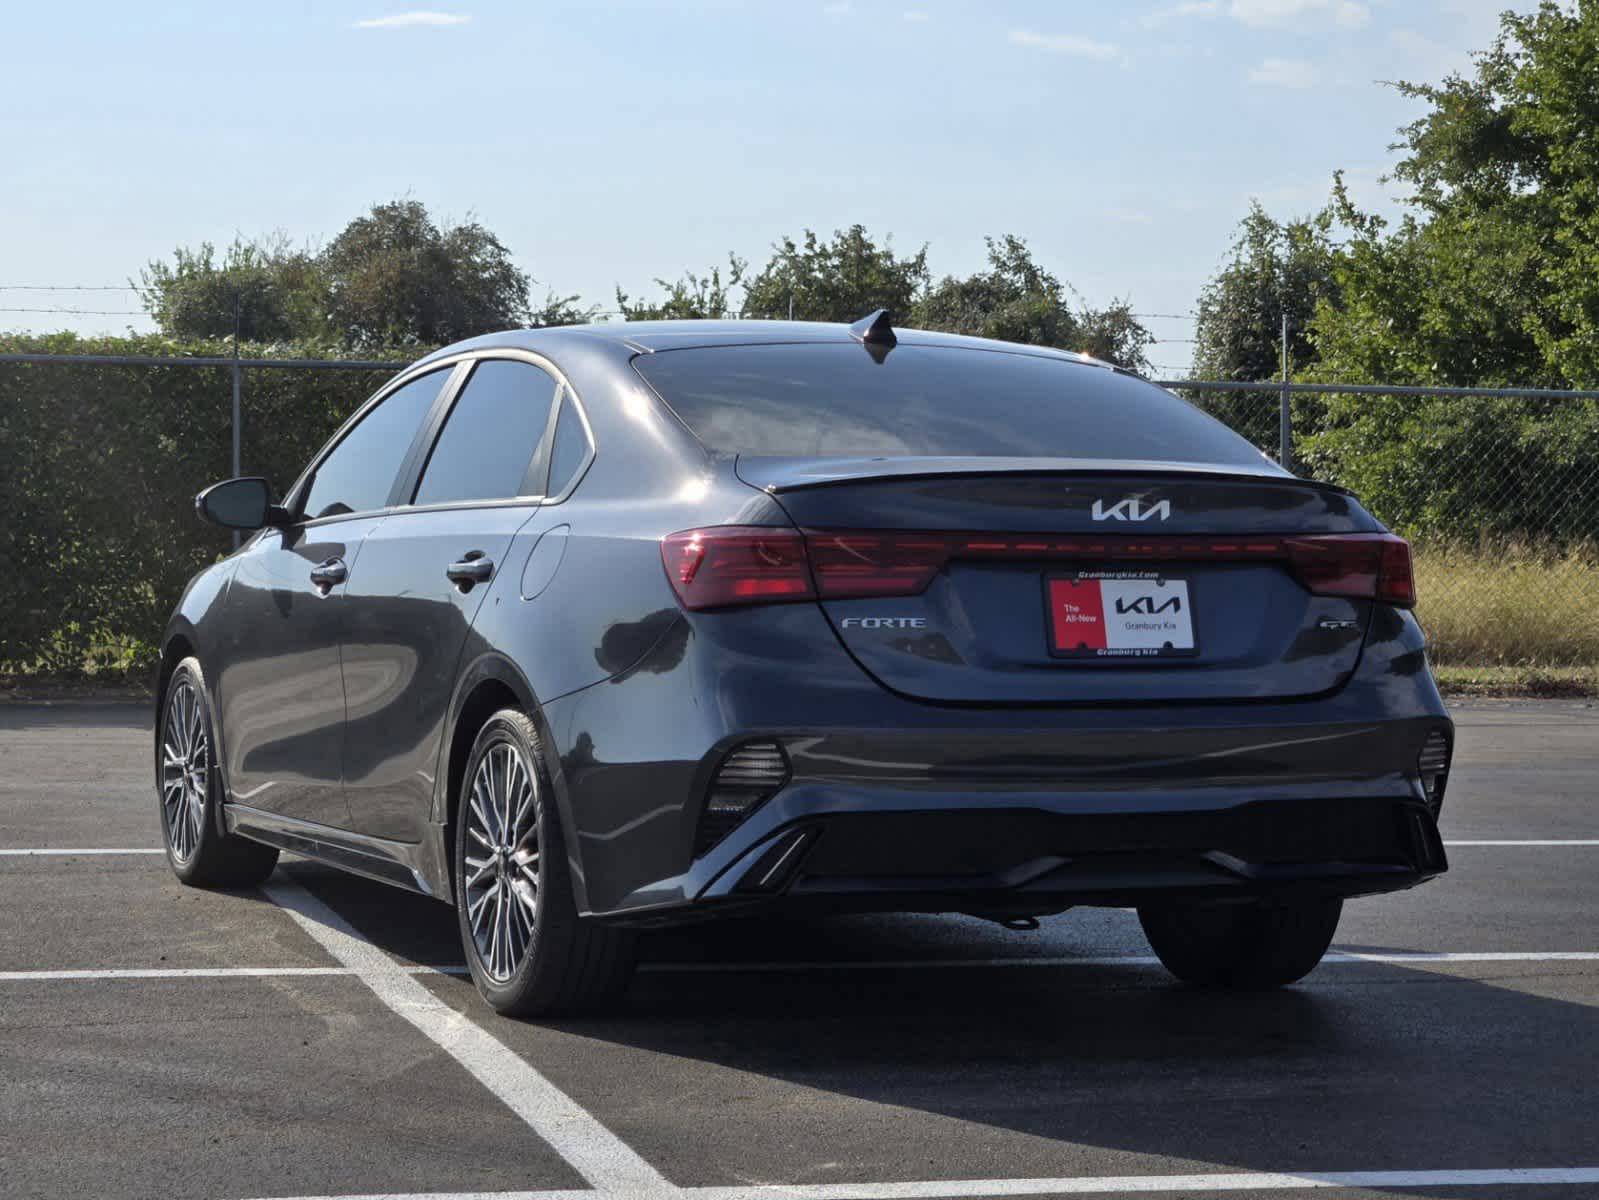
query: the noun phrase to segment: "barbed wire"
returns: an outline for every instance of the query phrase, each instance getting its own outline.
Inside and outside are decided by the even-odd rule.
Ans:
[[[127,284],[108,285],[101,284],[0,284],[0,291],[122,291],[141,292],[149,289],[141,285]],[[1130,312],[1131,316],[1141,319],[1196,319],[1199,314],[1194,310],[1179,312]],[[608,313],[614,313],[620,310],[602,310]]]
[[[147,310],[107,310],[53,307],[0,307],[0,312],[40,314],[60,314],[90,316],[113,315],[125,315],[148,316]]]

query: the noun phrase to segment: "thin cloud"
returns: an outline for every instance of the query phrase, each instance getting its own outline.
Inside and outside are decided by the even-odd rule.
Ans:
[[[1369,23],[1371,14],[1368,6],[1358,0],[1231,0],[1228,12],[1233,19],[1244,25],[1259,28],[1279,28],[1309,31],[1331,27],[1344,30],[1361,29]]]
[[[458,26],[468,24],[473,20],[472,15],[431,11],[412,11],[355,21],[352,27],[358,29],[371,29],[425,26],[429,27]]]
[[[1251,71],[1248,78],[1253,83],[1264,85],[1299,89],[1310,88],[1316,84],[1318,77],[1317,70],[1313,64],[1305,60],[1280,58],[1268,58]]]
[[[1019,30],[1009,33],[1009,39],[1013,44],[1052,53],[1096,59],[1111,59],[1119,56],[1120,50],[1113,44],[1072,34],[1046,34],[1032,31]]]
[[[1199,17],[1214,17],[1220,11],[1220,0],[1180,0],[1180,2],[1166,7],[1156,9],[1138,18],[1137,25],[1145,30],[1154,30],[1162,28],[1178,20]]]
[[[929,13],[924,10],[905,10],[902,15],[904,20],[911,23],[923,23],[928,22],[931,18]]]

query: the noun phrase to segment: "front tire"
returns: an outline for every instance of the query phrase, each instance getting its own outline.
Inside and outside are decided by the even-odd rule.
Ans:
[[[1201,986],[1265,989],[1283,986],[1303,978],[1319,963],[1334,938],[1343,902],[1337,898],[1278,905],[1256,903],[1139,908],[1139,918],[1149,943],[1164,966],[1181,981]]]
[[[488,1004],[503,1015],[519,1017],[586,1014],[612,1003],[626,990],[634,964],[633,934],[578,915],[561,824],[535,724],[520,710],[504,709],[493,715],[478,734],[461,780],[455,823],[456,905],[463,947],[473,979]]]
[[[201,887],[250,887],[263,881],[277,865],[279,850],[225,832],[221,817],[222,787],[216,760],[218,744],[204,678],[197,658],[185,657],[174,670],[162,701],[156,768],[156,784],[167,859],[174,874],[185,884]]]

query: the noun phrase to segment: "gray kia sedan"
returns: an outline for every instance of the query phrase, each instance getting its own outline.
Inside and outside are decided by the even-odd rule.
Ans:
[[[251,534],[238,551],[193,578],[165,634],[157,707],[155,775],[171,867],[188,884],[238,886],[263,880],[283,849],[454,905],[470,970],[489,1004],[514,1015],[586,1011],[622,992],[639,927],[774,910],[962,912],[1020,927],[1077,905],[1134,906],[1161,962],[1191,985],[1262,987],[1294,982],[1321,960],[1347,898],[1408,888],[1447,869],[1437,824],[1454,738],[1416,625],[1410,551],[1343,489],[1294,477],[1207,414],[1135,375],[1071,353],[904,329],[879,312],[852,326],[777,322],[637,323],[507,332],[448,347],[405,370],[363,405],[282,494],[258,477],[218,483],[196,500],[201,516]]]

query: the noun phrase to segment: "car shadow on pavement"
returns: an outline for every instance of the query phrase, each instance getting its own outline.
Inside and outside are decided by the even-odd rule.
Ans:
[[[946,1117],[1000,1131],[1148,1159],[1128,1168],[1275,1171],[1415,1170],[1593,1165],[1599,1144],[1590,1116],[1598,1100],[1599,1022],[1581,966],[1517,963],[1426,970],[1385,964],[1326,964],[1299,986],[1270,992],[1219,992],[1184,987],[1146,965],[1061,965],[1057,959],[1146,953],[1131,914],[1081,914],[1101,923],[1087,944],[1070,933],[1078,913],[1050,919],[1034,940],[958,918],[738,919],[647,936],[641,972],[621,1009],[607,1016],[526,1027],[494,1018],[475,997],[461,1000],[515,1049],[544,1031],[579,1041],[585,1062],[615,1051],[649,1051],[652,1093],[684,1088],[699,1068],[733,1068],[757,1087],[794,1088]],[[440,904],[297,864],[309,885],[387,952],[414,962],[446,966],[461,961],[454,913]],[[842,968],[815,963],[928,960],[983,959],[985,965]],[[1049,964],[995,966],[991,959],[1041,954]],[[1386,1189],[1392,1194],[1451,1196],[1449,1188]],[[736,1120],[723,1105],[705,1100],[717,1120]]]

